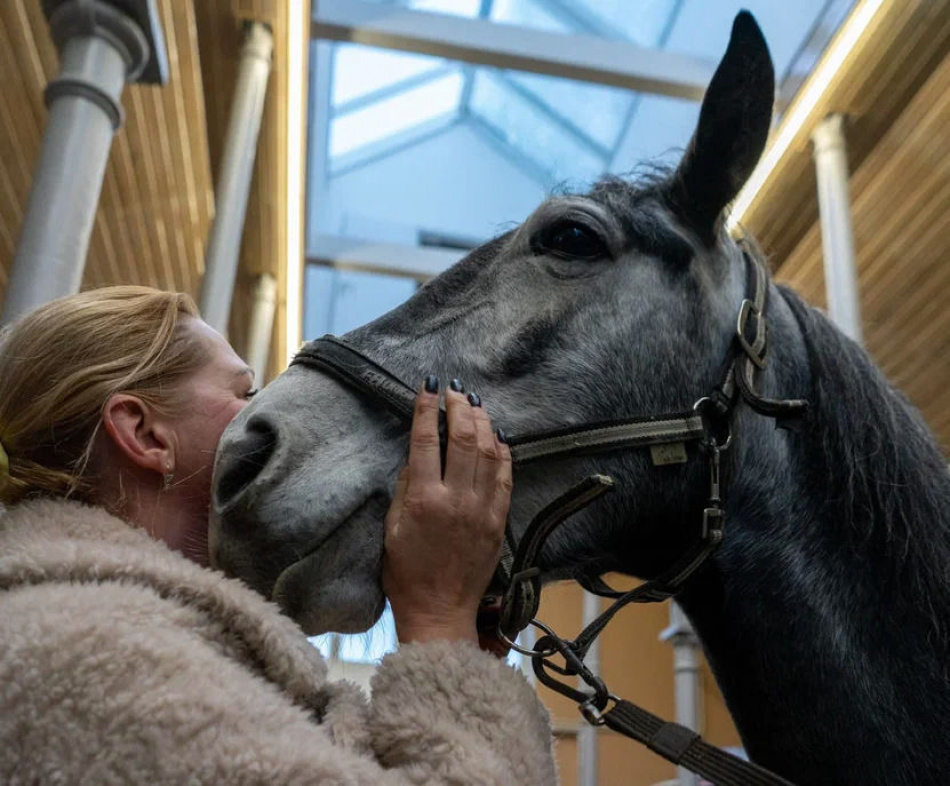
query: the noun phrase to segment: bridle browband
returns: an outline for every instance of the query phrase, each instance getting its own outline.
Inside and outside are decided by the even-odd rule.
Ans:
[[[615,601],[573,640],[564,640],[535,618],[540,602],[541,578],[538,560],[546,540],[564,521],[615,487],[615,479],[604,475],[590,475],[550,503],[533,518],[518,543],[507,525],[501,558],[491,586],[503,593],[497,634],[511,647],[532,658],[534,671],[542,683],[577,702],[584,717],[594,725],[605,725],[646,745],[667,760],[686,767],[723,786],[790,786],[787,781],[753,763],[745,762],[703,741],[696,733],[678,724],[666,722],[637,706],[610,694],[602,679],[588,670],[583,660],[592,644],[620,609],[632,603],[660,602],[676,595],[723,541],[724,529],[722,455],[732,444],[732,419],[740,402],[783,425],[806,413],[808,401],[768,399],[757,393],[756,375],[764,368],[768,349],[768,276],[758,261],[743,248],[747,274],[746,296],[739,308],[735,332],[715,387],[688,410],[592,423],[514,436],[508,440],[515,467],[543,460],[649,446],[654,465],[688,462],[686,443],[698,443],[708,467],[708,488],[698,538],[667,570],[627,592],[613,590],[599,576],[576,579],[588,591]],[[336,336],[325,336],[304,346],[291,362],[325,373],[385,406],[390,413],[410,425],[418,392],[378,363]],[[530,651],[517,644],[514,638],[530,624],[544,632]],[[581,678],[593,692],[581,691],[553,674]],[[440,433],[444,447],[446,436],[444,408],[440,413]],[[556,653],[564,657],[564,667],[550,661]]]

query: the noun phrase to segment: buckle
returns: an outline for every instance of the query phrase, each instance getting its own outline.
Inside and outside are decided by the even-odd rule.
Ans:
[[[750,299],[743,299],[737,319],[736,337],[745,353],[754,364],[760,369],[764,369],[767,345],[763,345],[761,354],[757,354],[745,335],[745,330],[750,314],[755,316],[757,321],[756,328],[756,338],[760,331],[765,329],[762,319],[761,310]]]
[[[708,541],[711,545],[715,545],[722,541],[723,537],[723,526],[725,518],[724,510],[719,507],[706,507],[703,512],[701,537],[703,541]]]

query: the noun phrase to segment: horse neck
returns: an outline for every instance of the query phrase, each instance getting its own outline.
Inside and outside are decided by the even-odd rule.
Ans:
[[[945,741],[950,737],[950,647],[939,617],[949,610],[946,591],[927,583],[933,566],[924,559],[922,548],[948,551],[947,522],[927,518],[945,516],[947,508],[863,498],[859,490],[899,482],[893,493],[908,501],[938,497],[950,504],[950,479],[934,447],[916,472],[899,465],[915,456],[880,456],[884,475],[851,484],[848,475],[875,472],[874,462],[835,442],[841,435],[834,408],[828,405],[829,381],[815,378],[826,370],[816,363],[802,330],[826,333],[816,317],[773,291],[779,301],[772,319],[773,351],[786,355],[762,383],[767,395],[808,395],[814,405],[809,423],[799,432],[775,431],[773,423],[744,409],[736,424],[736,444],[727,502],[727,539],[712,563],[685,591],[680,601],[697,629],[716,677],[751,756],[799,783],[918,783],[946,781],[950,771]],[[903,433],[852,437],[869,452],[882,440],[916,438],[914,415],[905,410],[863,414],[855,420],[895,421]],[[891,395],[885,388],[855,392],[848,404],[874,406],[878,395]],[[871,367],[861,372],[869,384],[884,385]],[[841,344],[853,362],[860,362],[860,350]],[[900,527],[884,517],[901,516]]]

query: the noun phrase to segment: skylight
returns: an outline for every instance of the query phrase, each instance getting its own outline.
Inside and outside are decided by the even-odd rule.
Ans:
[[[478,15],[482,0],[411,0],[406,4],[412,9],[472,18]]]
[[[331,105],[336,108],[358,99],[377,94],[384,89],[444,66],[445,61],[439,58],[370,47],[342,43],[336,45],[334,55]]]
[[[544,30],[549,32],[570,33],[573,29],[571,24],[548,10],[544,4],[544,0],[494,0],[491,7],[490,17],[492,21]]]
[[[453,70],[426,83],[381,99],[366,106],[336,117],[331,121],[330,152],[331,159],[348,153],[389,136],[438,119],[450,119],[457,113],[463,86],[463,78],[460,72]]]
[[[407,224],[437,230],[447,223],[468,234],[466,210],[408,209],[405,187],[382,212],[357,196],[359,187],[390,195],[392,188],[381,187],[374,174],[405,178],[399,162],[427,173],[404,184],[445,207],[447,201],[432,173],[458,171],[451,161],[491,161],[497,168],[499,155],[521,177],[519,195],[567,184],[582,187],[607,172],[625,172],[643,158],[673,163],[687,143],[700,109],[697,101],[662,95],[643,95],[620,88],[513,70],[507,70],[359,44],[324,43],[331,63],[322,74],[330,90],[328,124],[312,134],[314,162],[309,175],[322,189],[346,176],[347,185],[334,193],[335,201],[317,208],[334,232],[349,231],[353,221],[374,236],[402,242],[413,235]],[[727,43],[731,19],[748,0],[712,0],[696,4],[678,0],[470,0],[360,0],[426,14],[459,17],[439,23],[457,25],[463,38],[471,19],[482,25],[493,23],[523,27],[525,35],[556,34],[568,49],[574,35],[625,41],[647,49],[660,49],[713,64]],[[834,31],[853,0],[802,0],[792,5],[755,0],[751,4],[769,40],[777,75],[792,74],[791,88],[806,75],[827,41],[820,30]],[[478,173],[469,168],[468,181],[456,184],[472,193],[483,194]],[[477,207],[470,224],[481,226],[476,213],[492,214],[492,209]],[[790,98],[780,82],[779,109]],[[355,176],[364,167],[374,167],[373,173]],[[496,204],[498,200],[482,195],[482,202]],[[423,214],[439,215],[437,224]]]
[[[539,180],[551,182],[587,180],[597,177],[606,168],[607,154],[597,150],[583,133],[543,111],[536,98],[528,91],[517,90],[497,73],[484,68],[475,74],[470,104],[473,119],[482,124],[500,141],[506,145],[525,163],[536,170]]]
[[[633,93],[619,89],[533,74],[448,63],[441,59],[350,44],[336,44],[334,56],[329,170],[332,174],[384,155],[387,138],[395,151],[413,139],[411,129],[444,127],[457,116],[469,118],[480,133],[488,132],[492,142],[501,150],[508,144],[511,158],[547,186],[566,179],[591,179],[604,171],[635,106]],[[628,39],[646,47],[660,45],[677,8],[678,0],[641,0],[634,15],[627,0],[375,0],[382,4],[399,5],[413,10],[483,19],[564,34],[581,34]]]

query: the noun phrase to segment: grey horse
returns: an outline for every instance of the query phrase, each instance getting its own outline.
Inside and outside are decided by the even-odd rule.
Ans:
[[[729,476],[725,542],[678,597],[697,630],[746,748],[753,759],[799,784],[933,784],[950,782],[950,480],[943,457],[921,419],[856,346],[790,291],[769,282],[770,356],[758,382],[763,396],[808,398],[811,411],[792,430],[739,405],[723,469]],[[493,421],[511,435],[635,414],[686,410],[715,384],[735,332],[736,312],[747,291],[744,255],[722,226],[725,210],[756,164],[767,139],[774,91],[773,69],[765,42],[751,15],[739,14],[724,58],[705,97],[694,138],[675,171],[600,181],[588,194],[550,198],[520,226],[477,249],[397,309],[343,338],[404,380],[457,377],[480,394]],[[406,458],[407,426],[367,396],[299,364],[286,371],[248,406],[225,433],[218,456],[211,541],[216,563],[275,600],[309,632],[364,630],[374,623],[385,605],[379,582],[384,517],[396,473]],[[705,461],[692,448],[685,463],[654,467],[647,451],[631,449],[590,456],[559,457],[517,471],[510,523],[517,538],[535,512],[582,476],[601,471],[617,479],[617,489],[563,525],[545,546],[540,560],[545,580],[595,577],[612,570],[647,579],[665,570],[696,539],[707,486]]]

